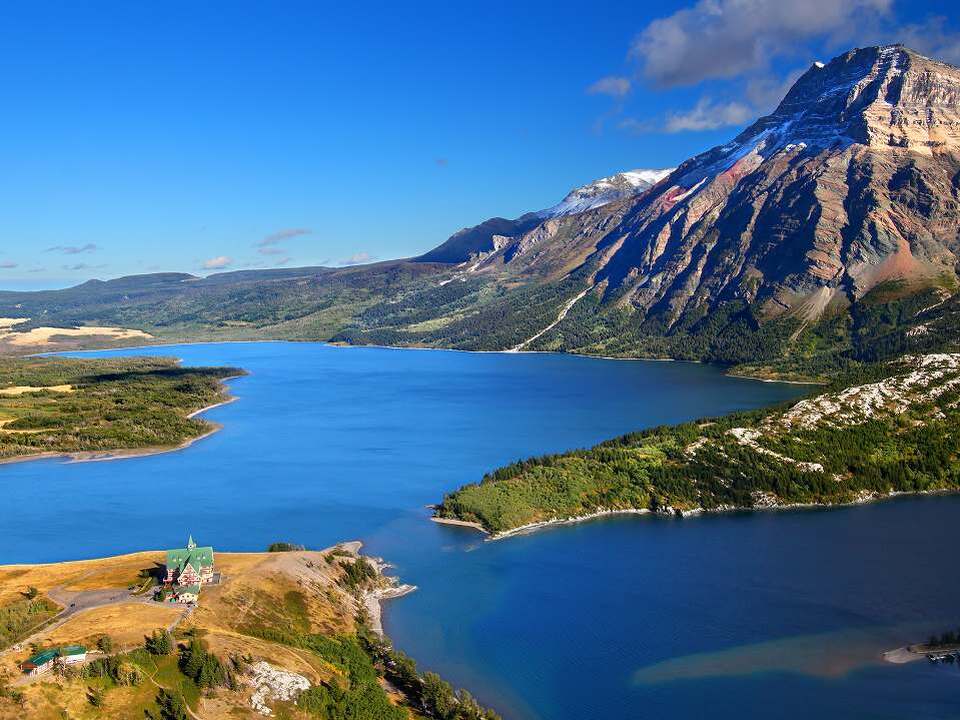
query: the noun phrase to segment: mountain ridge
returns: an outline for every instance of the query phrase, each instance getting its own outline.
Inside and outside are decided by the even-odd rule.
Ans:
[[[554,218],[578,214],[643,193],[669,174],[674,168],[661,169],[638,169],[619,172],[573,189],[557,204],[545,209],[526,213],[515,219],[510,220],[500,217],[491,218],[477,225],[459,230],[439,246],[416,258],[417,261],[431,262],[464,263],[486,253],[495,252],[505,246],[511,238],[530,232],[544,222]]]

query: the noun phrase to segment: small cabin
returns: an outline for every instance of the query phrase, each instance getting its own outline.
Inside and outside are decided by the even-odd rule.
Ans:
[[[29,658],[20,665],[21,670],[25,673],[34,676],[43,674],[49,671],[53,666],[54,661],[58,658],[58,654],[56,649],[48,649],[39,652]]]

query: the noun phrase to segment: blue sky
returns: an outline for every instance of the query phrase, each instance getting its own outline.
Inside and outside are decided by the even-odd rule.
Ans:
[[[924,52],[960,63],[960,19],[953,3],[862,0],[646,2],[542,3],[363,3],[357,8],[314,2],[73,3],[37,1],[5,4],[0,11],[0,62],[4,111],[0,119],[0,288],[51,287],[161,269],[205,274],[222,269],[347,263],[414,255],[440,243],[453,231],[495,215],[510,217],[555,203],[572,187],[621,169],[669,166],[729,138],[755,116],[772,108],[790,79],[816,59],[824,60],[852,46],[903,40]]]

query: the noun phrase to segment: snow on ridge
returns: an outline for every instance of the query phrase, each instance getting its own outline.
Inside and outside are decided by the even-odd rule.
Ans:
[[[558,204],[550,208],[541,211],[536,214],[544,218],[550,218],[581,213],[639,193],[651,187],[672,172],[676,168],[666,168],[662,169],[635,169],[599,179],[591,183],[573,190]]]
[[[654,185],[672,172],[676,168],[665,168],[663,169],[641,169],[622,172],[618,175],[636,187],[643,185]]]

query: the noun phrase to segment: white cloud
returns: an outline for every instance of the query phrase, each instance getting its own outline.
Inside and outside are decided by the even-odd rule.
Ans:
[[[631,88],[631,82],[629,78],[618,76],[607,76],[595,82],[587,88],[587,93],[593,95],[607,95],[613,97],[622,97],[628,94]]]
[[[17,263],[10,261],[0,261],[0,269],[12,269],[18,267]]]
[[[257,252],[262,255],[272,256],[277,255],[282,255],[287,252],[282,248],[274,246],[270,246],[266,247],[260,247]]]
[[[357,252],[347,258],[340,260],[338,264],[346,266],[363,264],[374,261],[376,258],[365,252]]]
[[[755,117],[754,109],[742,103],[734,101],[726,103],[715,103],[710,99],[704,96],[690,111],[669,113],[664,124],[664,130],[669,133],[710,130],[732,125],[741,125]]]
[[[233,258],[222,255],[205,260],[202,265],[204,269],[210,270],[215,269],[222,269],[228,267],[234,263]]]
[[[736,77],[748,72],[766,69],[772,58],[797,52],[803,41],[825,37],[834,43],[843,43],[856,36],[866,26],[872,25],[889,13],[893,0],[805,0],[798,2],[779,0],[700,0],[696,4],[651,22],[634,41],[630,54],[639,62],[642,74],[656,86],[667,87],[694,85],[708,79]]]

